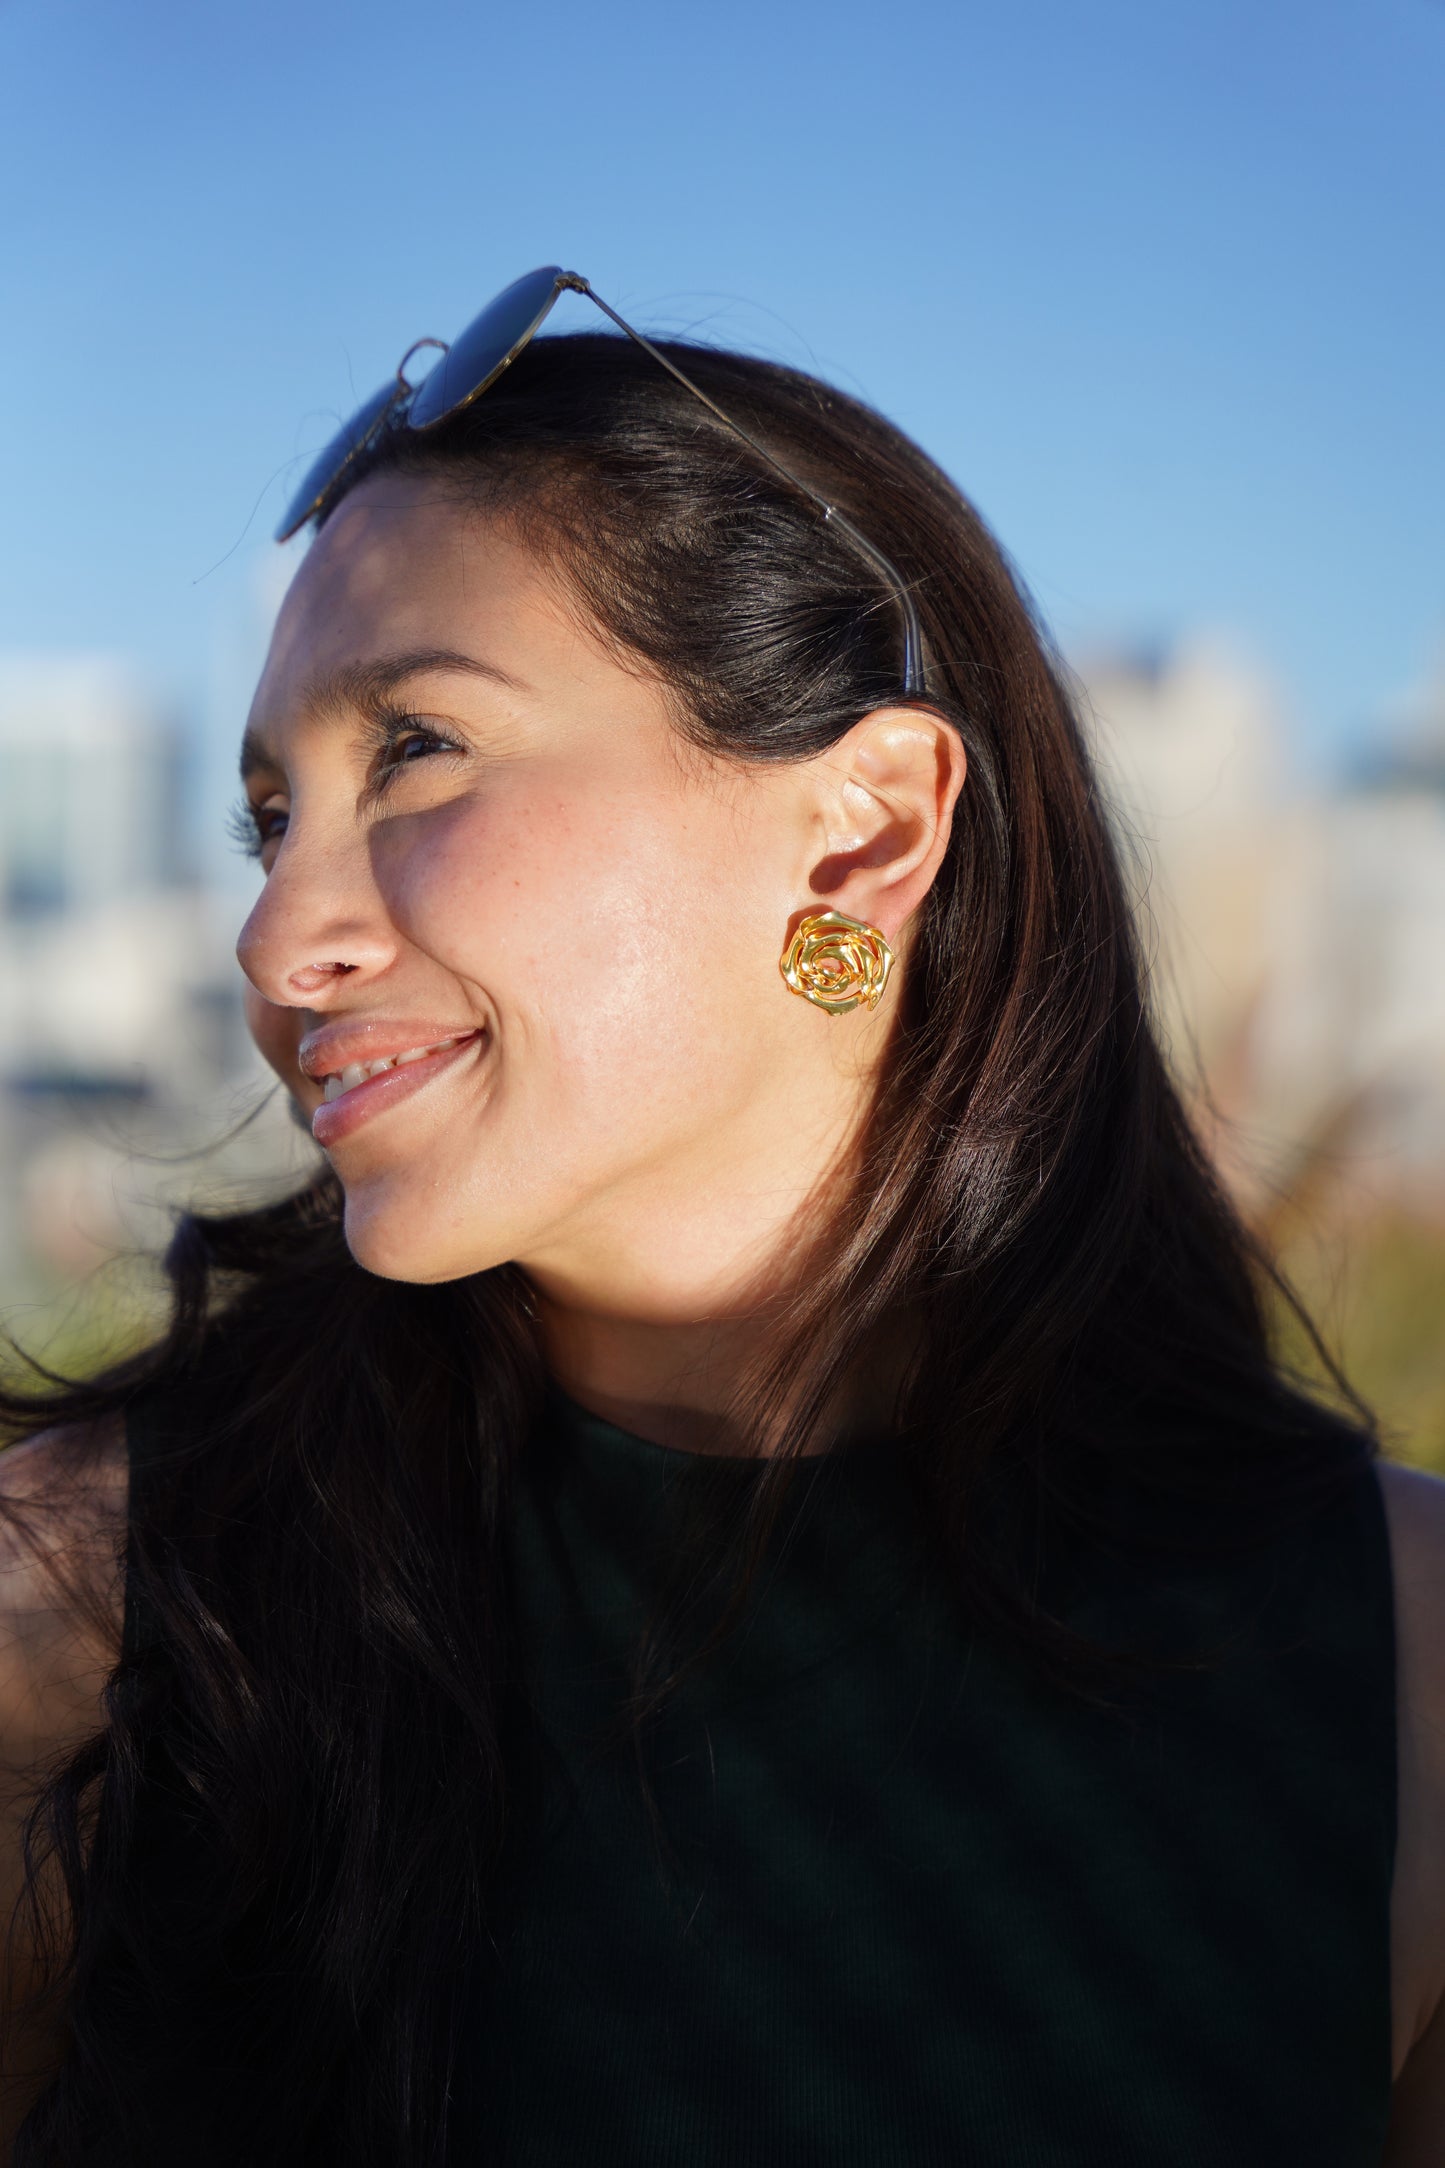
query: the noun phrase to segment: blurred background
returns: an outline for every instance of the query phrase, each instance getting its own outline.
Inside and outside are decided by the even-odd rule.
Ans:
[[[218,11],[147,0],[0,0],[0,398],[0,1315],[24,1344],[72,1362],[141,1327],[156,1286],[143,1261],[180,1199],[257,1195],[290,1178],[310,1148],[267,1095],[243,1034],[231,947],[254,877],[224,842],[237,739],[293,554],[267,541],[297,469],[421,333],[450,335],[513,275],[565,260],[642,327],[718,340],[812,369],[870,400],[923,442],[993,522],[1069,662],[1118,814],[1174,1059],[1243,1208],[1268,1236],[1401,1454],[1445,1468],[1445,288],[1445,7],[1440,0],[1317,0],[896,2],[735,0],[726,12],[631,0],[396,9],[292,0]],[[585,302],[563,302],[554,323],[592,323]]]

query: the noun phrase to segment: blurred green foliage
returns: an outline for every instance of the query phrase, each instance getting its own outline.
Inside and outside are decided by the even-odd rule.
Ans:
[[[63,1379],[85,1379],[144,1346],[162,1328],[166,1314],[166,1289],[158,1261],[142,1255],[118,1257],[76,1282],[36,1273],[23,1292],[0,1308],[0,1376],[7,1385],[27,1392],[44,1389],[45,1379],[35,1365]]]
[[[1324,1227],[1297,1219],[1276,1232],[1274,1246],[1280,1265],[1352,1385],[1378,1416],[1387,1450],[1394,1456],[1445,1475],[1445,1225],[1383,1210],[1368,1217]],[[1284,1309],[1279,1320],[1279,1343],[1286,1360],[1308,1375],[1319,1375],[1318,1364],[1297,1321]]]

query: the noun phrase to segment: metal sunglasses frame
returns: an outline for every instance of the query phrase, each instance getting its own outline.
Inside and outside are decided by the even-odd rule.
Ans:
[[[825,520],[844,534],[887,585],[900,614],[904,636],[903,693],[906,698],[925,697],[921,627],[910,591],[900,571],[834,504],[785,466],[654,345],[598,295],[583,275],[546,265],[518,279],[482,311],[452,345],[432,338],[416,341],[403,357],[395,376],[356,411],[310,467],[275,534],[284,543],[324,510],[346,470],[386,428],[400,425],[420,432],[432,428],[476,401],[528,345],[565,291],[582,294],[793,488],[819,508]],[[480,365],[475,357],[465,385],[455,396],[449,396],[449,359],[481,339]],[[404,373],[414,354],[430,346],[441,349],[441,359],[419,385],[412,385]],[[521,331],[487,345],[483,332],[493,316],[507,329],[520,322]]]

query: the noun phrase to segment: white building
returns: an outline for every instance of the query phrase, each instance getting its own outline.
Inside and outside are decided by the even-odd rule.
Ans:
[[[1151,667],[1104,661],[1085,670],[1101,763],[1118,804],[1158,959],[1158,1005],[1185,1083],[1202,1078],[1222,1120],[1215,1142],[1239,1185],[1288,1184],[1308,1162],[1328,1156],[1336,1189],[1364,1211],[1386,1202],[1433,1214],[1445,1213],[1445,761],[1429,757],[1428,734],[1375,757],[1361,780],[1334,791],[1291,784],[1280,712],[1266,685],[1223,653],[1198,646]]]
[[[255,1093],[259,1070],[245,1037],[233,949],[236,903],[189,878],[187,740],[124,665],[106,657],[0,656],[0,1299],[33,1283],[37,1266],[71,1271],[159,1226],[146,1197],[177,1185],[158,1176],[159,1164],[218,1134]]]
[[[104,906],[124,896],[173,883],[180,871],[182,766],[180,737],[125,665],[108,657],[0,656],[0,753],[4,783],[0,795],[0,911],[9,922]]]

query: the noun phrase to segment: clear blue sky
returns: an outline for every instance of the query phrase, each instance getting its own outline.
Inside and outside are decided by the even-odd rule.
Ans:
[[[1,645],[121,648],[198,701],[278,515],[284,469],[423,332],[450,334],[502,283],[540,260],[569,260],[643,326],[695,330],[815,368],[876,402],[942,460],[989,516],[1066,646],[1218,628],[1278,674],[1317,753],[1345,749],[1437,660],[1445,622],[1445,0],[947,0],[736,0],[708,10],[672,0],[406,6],[265,0],[221,8],[174,0],[0,0]]]

